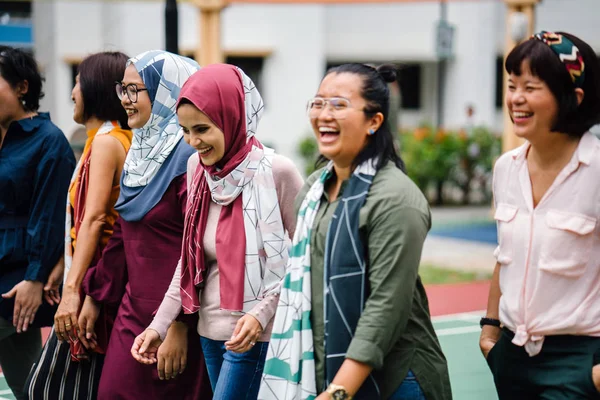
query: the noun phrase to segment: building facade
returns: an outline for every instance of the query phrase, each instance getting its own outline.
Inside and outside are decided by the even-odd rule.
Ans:
[[[403,106],[398,110],[401,127],[410,128],[424,122],[435,124],[440,120],[446,129],[458,128],[468,123],[484,125],[497,132],[502,130],[501,97],[506,8],[501,0],[472,0],[447,2],[447,20],[454,28],[452,57],[440,69],[436,47],[436,28],[441,16],[440,2],[420,1],[396,3],[334,4],[232,4],[222,12],[222,42],[227,61],[239,65],[257,80],[266,105],[266,112],[259,131],[259,138],[296,160],[297,141],[311,133],[305,111],[306,100],[314,95],[327,66],[352,61],[375,63],[393,62],[400,66],[400,81]],[[72,103],[70,95],[77,63],[88,54],[104,50],[120,50],[132,56],[148,49],[164,48],[164,2],[149,0],[114,1],[108,0],[45,0],[32,2],[31,18],[33,50],[46,76],[44,108],[50,111],[54,121],[70,136],[78,127],[72,120]],[[600,0],[543,0],[537,8],[536,29],[568,31],[583,38],[600,53],[600,27],[596,19],[600,12]],[[198,9],[190,2],[179,2],[179,47],[181,53],[192,55],[198,43]],[[0,42],[6,41],[0,24]],[[474,111],[472,118],[467,116],[469,105]]]

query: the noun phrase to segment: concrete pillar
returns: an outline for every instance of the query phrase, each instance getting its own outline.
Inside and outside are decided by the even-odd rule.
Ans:
[[[528,24],[527,27],[527,35],[522,39],[527,40],[530,36],[534,34],[535,24],[535,7],[542,0],[504,0],[508,10],[506,17],[505,44],[504,61],[512,49],[519,44],[511,36],[510,22],[514,13],[521,12],[526,15]],[[503,153],[520,146],[524,141],[515,135],[513,129],[513,124],[510,118],[506,104],[503,101],[503,123],[504,127],[502,141],[502,145]],[[505,69],[503,75],[503,94],[506,90],[506,84],[508,77]]]
[[[223,63],[224,57],[221,42],[221,12],[228,4],[230,0],[194,0],[194,4],[199,8],[199,33],[200,41],[195,53],[196,61],[202,66],[217,63]]]

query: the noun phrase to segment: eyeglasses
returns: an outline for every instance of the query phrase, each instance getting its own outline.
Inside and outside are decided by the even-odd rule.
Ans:
[[[138,100],[138,93],[141,91],[148,91],[148,88],[138,88],[136,84],[132,83],[124,86],[121,82],[115,82],[116,93],[119,99],[122,100],[125,93],[126,93],[128,98],[132,103],[136,103]]]
[[[318,118],[326,107],[329,105],[332,117],[336,119],[345,119],[352,106],[349,100],[344,98],[339,97],[327,98],[315,97],[308,102],[307,107],[307,112],[310,119]]]

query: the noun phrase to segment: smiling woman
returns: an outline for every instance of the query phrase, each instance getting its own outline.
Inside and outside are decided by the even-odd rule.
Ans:
[[[422,193],[403,171],[404,165],[397,153],[387,120],[390,94],[387,84],[395,80],[395,70],[387,65],[377,68],[361,64],[345,64],[328,70],[315,96],[308,104],[308,114],[322,157],[330,162],[310,176],[296,200],[297,230],[292,243],[290,263],[286,271],[258,398],[264,400],[282,399],[295,400],[315,397],[319,400],[355,398],[359,400],[384,399],[451,399],[451,394],[447,366],[431,323],[426,295],[418,271],[422,246],[431,224],[429,207]]]
[[[592,48],[580,39],[565,32],[540,32],[518,46],[508,55],[505,66],[509,76],[506,101],[517,135],[528,140],[525,144],[499,158],[495,165],[493,188],[499,244],[494,254],[497,260],[490,291],[486,318],[482,319],[481,349],[491,369],[500,399],[543,398],[597,398],[600,388],[600,261],[600,211],[598,203],[600,196],[600,141],[587,131],[600,121],[600,64]]]

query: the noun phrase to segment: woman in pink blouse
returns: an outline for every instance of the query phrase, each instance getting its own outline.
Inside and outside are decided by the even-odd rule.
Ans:
[[[180,313],[199,315],[198,330],[215,399],[230,400],[245,392],[249,400],[257,396],[281,282],[287,264],[289,235],[293,235],[295,219],[293,202],[303,182],[293,163],[264,146],[254,136],[263,108],[262,100],[254,84],[242,71],[231,65],[219,64],[204,68],[192,76],[182,88],[177,107],[178,117],[187,139],[197,151],[188,161],[188,206],[186,213],[182,258],[166,295],[152,323],[136,340],[132,348],[133,357],[143,363],[158,362],[166,377],[174,377],[185,368],[186,356],[184,352],[164,360],[157,359],[156,353],[170,325]]]
[[[600,168],[600,141],[587,131],[600,121],[600,65],[592,48],[577,37],[566,33],[541,32],[515,48],[505,62],[509,76],[506,100],[516,135],[526,140],[522,146],[503,155],[495,165],[493,186],[499,242],[495,255],[497,260],[489,297],[487,315],[482,320],[481,349],[491,369],[500,399],[588,399],[600,397]]]

